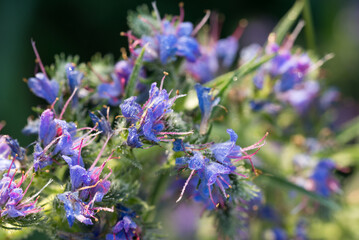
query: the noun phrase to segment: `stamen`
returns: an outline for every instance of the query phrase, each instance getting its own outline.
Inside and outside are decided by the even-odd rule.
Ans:
[[[36,47],[35,43],[36,42],[31,39],[31,43],[33,48],[33,50],[36,56],[36,59],[39,65],[42,72],[47,79],[48,79],[48,77],[45,70],[44,65],[43,65],[39,54]]]
[[[205,15],[198,25],[197,25],[193,31],[192,30],[191,36],[195,36],[198,32],[203,26],[207,21],[210,16],[210,12],[211,14],[210,10],[206,10],[206,14]]]
[[[55,116],[56,119],[57,117],[57,115],[54,108],[55,105],[59,99],[57,96],[54,101],[51,105],[50,108],[53,112]]]
[[[17,170],[16,168],[15,171],[11,179],[7,188],[9,188],[16,174]]]
[[[182,189],[180,196],[176,201],[177,204],[182,198],[186,188],[190,180],[195,172],[195,170],[192,170],[190,175],[187,179]]]
[[[60,114],[59,119],[61,120],[63,116],[64,112],[65,112],[67,107],[74,96],[78,89],[77,87],[76,87],[73,92],[69,98],[66,102]]]
[[[164,81],[166,76],[170,75],[167,73],[169,72],[165,72],[165,70],[163,73],[164,75],[161,81],[160,88],[160,92],[162,90]]]
[[[289,50],[292,46],[293,46],[294,42],[298,36],[305,24],[305,23],[302,19],[297,25],[293,32],[289,35],[287,39],[283,45],[283,49]]]
[[[181,2],[179,4],[180,15],[179,16],[179,21],[180,23],[183,22],[184,18],[184,4],[185,3]]]
[[[7,176],[9,176],[11,169],[12,166],[17,156],[17,155],[16,153],[14,157],[13,157],[12,161],[8,170]]]
[[[123,46],[120,50],[122,55],[122,57],[124,60],[128,60],[128,58],[126,50]]]
[[[159,24],[161,24],[161,19],[158,9],[156,5],[156,4],[155,0],[153,3],[152,1],[152,6],[155,12],[156,18]]]
[[[34,174],[33,172],[32,177],[29,184],[28,185],[25,190],[23,194],[23,197],[25,195],[29,188],[32,182],[35,175],[35,172]]]
[[[51,184],[53,180],[54,181],[52,178],[44,185],[46,186],[44,186],[39,190],[41,191],[39,191],[33,196],[31,198],[27,199],[26,200],[24,203],[28,202],[35,198],[48,186],[49,186],[50,182]]]
[[[210,198],[214,206],[218,207],[218,204],[216,205],[213,199],[213,198],[210,185],[208,185],[208,187]]]
[[[108,142],[111,137],[111,135],[109,135],[106,140],[101,150],[100,151],[100,152],[95,160],[91,166],[89,170],[90,171],[95,167],[98,161],[101,157]]]
[[[216,180],[216,181],[223,194],[226,199],[228,195],[227,195],[223,186],[221,182],[217,179]]]
[[[235,31],[232,35],[234,37],[238,40],[240,39],[243,33],[245,28],[247,27],[248,23],[249,22],[245,19],[241,19],[239,22],[238,26]]]
[[[80,161],[82,146],[84,138],[83,140],[82,138],[79,146],[78,161],[77,160],[78,165],[80,165]]]

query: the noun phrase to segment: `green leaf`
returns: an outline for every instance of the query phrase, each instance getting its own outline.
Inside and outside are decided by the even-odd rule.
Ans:
[[[276,26],[273,31],[276,35],[276,41],[279,45],[282,42],[284,38],[298,18],[304,8],[305,0],[297,0],[293,6],[292,7],[279,22]]]
[[[307,196],[308,197],[333,210],[337,210],[341,207],[335,202],[330,199],[321,196],[313,192],[307,190],[289,181],[283,177],[276,175],[273,174],[265,170],[260,169],[264,172],[263,173],[260,177],[261,178],[265,178],[265,181],[271,182],[277,186],[297,191],[297,192]]]
[[[212,88],[214,87],[219,90],[219,92],[217,96],[221,96],[224,92],[230,85],[236,81],[240,80],[242,78],[258,69],[259,67],[269,60],[275,56],[273,55],[265,55],[258,60],[254,59],[253,60],[249,62],[244,64],[235,71],[224,74],[218,77],[206,84],[207,87],[211,87]]]
[[[336,137],[337,142],[341,144],[345,144],[354,139],[358,137],[359,137],[359,117],[357,117],[344,126],[342,130]]]
[[[135,63],[133,70],[131,74],[125,90],[125,99],[130,97],[134,95],[134,93],[136,85],[140,70],[142,66],[142,62],[145,51],[146,46],[145,45],[142,49],[140,54],[136,60]]]

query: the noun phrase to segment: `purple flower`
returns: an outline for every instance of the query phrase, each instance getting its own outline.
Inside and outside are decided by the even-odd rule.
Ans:
[[[91,112],[90,111],[89,115],[93,123],[94,124],[98,126],[98,130],[102,132],[103,135],[111,135],[113,131],[112,130],[111,126],[109,122],[101,112],[99,112],[101,118],[97,117],[98,116]]]
[[[64,204],[64,206],[66,213],[66,217],[68,221],[70,227],[72,227],[75,220],[76,219],[82,223],[86,224],[87,225],[91,225],[93,224],[91,218],[95,214],[93,209],[91,205],[89,204],[84,203],[80,198],[79,200],[78,192],[65,192],[65,193],[57,195],[58,199]]]
[[[325,197],[329,197],[333,192],[337,192],[339,188],[339,184],[337,180],[334,178],[333,171],[336,167],[336,165],[332,160],[328,159],[322,159],[316,166],[311,176],[312,181],[314,182],[314,191],[315,191],[319,194]]]
[[[241,149],[240,147],[236,145],[236,142],[238,138],[238,135],[231,129],[227,129],[227,132],[230,136],[230,140],[226,142],[222,143],[218,143],[211,146],[211,148],[210,148],[216,159],[218,161],[223,164],[227,165],[231,164],[231,158],[239,158],[242,156]]]
[[[0,135],[0,171],[2,170],[9,169],[11,164],[11,168],[15,168],[15,164],[12,164],[15,159],[19,160],[23,160],[25,156],[25,149],[19,146],[19,144],[17,140],[15,140],[10,137],[6,135]],[[13,161],[9,159],[12,157]]]
[[[142,115],[143,111],[141,106],[137,103],[136,102],[136,98],[138,98],[134,96],[124,100],[124,101],[120,106],[123,116],[132,124],[136,123],[140,118]]]
[[[322,96],[321,95],[319,102],[320,100],[320,105],[321,109],[325,110],[332,106],[333,104],[334,103],[338,101],[340,97],[340,93],[337,88],[332,87],[325,91]]]
[[[163,137],[158,137],[158,135],[164,135],[168,134],[173,135],[187,134],[191,133],[162,132],[166,128],[165,121],[166,114],[172,112],[171,108],[177,98],[178,98],[184,95],[178,95],[170,99],[166,89],[158,88],[156,83],[152,83],[147,102],[141,107],[136,101],[135,103],[136,97],[132,97],[124,101],[120,106],[123,115],[131,124],[129,130],[127,141],[128,146],[135,147],[141,147],[143,144],[141,140],[142,138],[150,142],[155,143],[161,141]],[[163,82],[161,84],[162,87]]]
[[[200,46],[201,57],[197,58],[195,62],[186,64],[186,68],[187,72],[191,74],[197,81],[201,83],[205,83],[213,79],[224,72],[228,71],[233,64],[236,57],[238,53],[238,41],[243,31],[243,27],[240,25],[232,35],[228,37],[223,39],[219,39],[219,34],[218,30],[220,27],[218,21],[214,20],[217,16],[216,14],[212,14],[213,20],[211,17],[211,30],[204,42],[207,43]]]
[[[132,238],[138,235],[136,234],[137,224],[128,216],[124,216],[121,220],[116,223],[116,224],[112,229],[112,234],[107,234],[106,236],[106,240],[121,240],[134,239]]]
[[[295,88],[278,95],[279,99],[292,105],[299,114],[303,114],[309,107],[319,92],[320,88],[319,84],[317,82],[311,81],[306,81]]]
[[[145,61],[152,61],[158,58],[163,65],[175,60],[177,56],[183,57],[190,62],[194,62],[201,54],[197,40],[192,36],[194,32],[192,23],[188,22],[183,22],[183,15],[173,17],[171,21],[165,18],[156,22],[159,25],[155,27],[151,22],[141,17],[140,18],[144,23],[150,25],[152,31],[150,35],[145,36],[141,36],[141,40],[137,38],[130,33],[131,32],[122,34],[126,36],[130,39],[130,43],[129,50],[135,55],[139,54],[137,46],[144,47],[147,43],[146,52],[144,58]],[[177,17],[180,21],[174,21]]]
[[[37,73],[34,78],[30,78],[28,81],[28,85],[31,91],[37,96],[44,99],[50,104],[51,104],[55,101],[59,91],[59,87],[58,83],[54,80],[49,81],[43,73]]]
[[[60,156],[65,159],[65,161],[72,163],[75,157],[79,159],[75,162],[77,162],[83,166],[82,158],[79,156],[78,158],[78,151],[73,149],[74,141],[74,137],[76,133],[76,125],[73,123],[68,123],[65,121],[54,118],[54,113],[49,109],[43,112],[40,118],[39,135],[39,142],[35,145],[34,158],[34,167],[36,172],[39,169],[43,168],[51,164],[54,159],[58,156]]]
[[[27,201],[21,202],[32,182],[33,176],[31,180],[25,191],[25,193],[21,187],[22,183],[24,182],[29,174],[29,171],[24,175],[15,183],[14,179],[16,172],[9,169],[7,173],[4,173],[3,177],[0,181],[0,218],[5,216],[9,218],[23,217],[27,215],[32,213],[36,213],[42,210],[42,209],[35,206],[37,199],[35,201],[31,201],[31,198],[26,200]]]
[[[207,131],[208,126],[208,122],[212,112],[213,107],[219,104],[220,99],[219,97],[215,98],[211,93],[211,88],[207,88],[200,85],[201,84],[196,84],[195,87],[197,94],[200,109],[202,117],[200,128],[200,133],[204,135]]]
[[[218,58],[222,61],[222,65],[227,68],[229,68],[233,63],[235,59],[238,52],[238,40],[237,38],[233,36],[229,36],[228,38],[222,39],[218,41],[216,47],[216,51]]]
[[[73,63],[69,63],[65,65],[66,73],[66,74],[71,93],[75,90],[75,88],[80,86],[81,82],[84,77],[84,75],[83,73],[76,70],[75,69],[75,64]],[[78,92],[76,92],[72,100],[72,105],[75,106],[78,104]]]
[[[192,177],[198,177],[198,182],[200,181],[198,197],[198,200],[204,202],[206,206],[211,208],[214,206],[218,207],[218,204],[223,205],[225,200],[230,196],[226,193],[226,189],[231,188],[229,175],[233,174],[245,177],[245,175],[236,172],[236,168],[233,164],[231,160],[238,161],[245,159],[249,159],[252,165],[253,171],[255,172],[251,157],[255,155],[264,144],[260,144],[265,138],[267,134],[258,142],[250,146],[243,149],[236,145],[237,135],[232,129],[228,129],[227,132],[230,136],[230,140],[226,142],[217,144],[211,143],[199,145],[198,146],[194,145],[184,144],[180,140],[174,141],[174,149],[180,151],[184,151],[187,155],[176,159],[176,165],[182,168],[187,168],[192,170],[185,184],[177,201],[178,203],[180,201]],[[257,149],[253,154],[247,154],[246,151]],[[208,198],[213,204],[213,206],[208,206]]]

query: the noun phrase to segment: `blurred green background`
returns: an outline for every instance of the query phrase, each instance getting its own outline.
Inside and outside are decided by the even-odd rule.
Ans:
[[[31,37],[35,40],[44,65],[50,65],[54,60],[54,54],[62,53],[81,56],[81,61],[88,61],[94,53],[99,52],[103,54],[112,53],[117,60],[120,56],[120,48],[128,46],[126,38],[120,36],[120,32],[127,30],[126,16],[129,9],[133,10],[139,5],[145,3],[149,5],[151,1],[93,1],[85,0],[71,1],[57,0],[51,1],[39,0],[27,1],[23,0],[9,1],[2,0],[0,5],[0,120],[6,121],[6,127],[2,130],[2,134],[8,134],[20,140],[23,145],[30,143],[33,139],[24,137],[21,133],[21,129],[26,123],[26,118],[32,114],[31,107],[44,102],[35,97],[28,89],[22,79],[34,76],[34,56],[30,42]],[[326,65],[326,82],[336,85],[349,97],[358,98],[359,81],[357,79],[359,75],[359,55],[357,51],[359,44],[359,0],[316,0],[311,2],[316,38],[317,53],[321,56],[329,52],[334,52],[337,57]],[[249,24],[241,40],[241,46],[245,46],[253,42],[264,43],[269,32],[295,1],[287,0],[258,0],[246,1],[222,0],[192,1],[185,2],[185,20],[197,22],[202,18],[205,9],[215,10],[226,16],[221,35],[226,36],[232,33],[241,18],[248,18]],[[156,1],[162,15],[166,13],[173,14],[178,14],[178,1]],[[299,43],[306,44],[300,38]]]

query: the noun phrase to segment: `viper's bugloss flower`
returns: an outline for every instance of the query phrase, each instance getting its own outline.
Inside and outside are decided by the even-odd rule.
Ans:
[[[333,104],[339,100],[340,96],[340,92],[334,87],[332,87],[330,88],[324,92],[322,96],[321,96],[319,101],[320,107],[323,110],[325,110],[332,106]]]
[[[333,173],[336,167],[336,164],[330,159],[323,159],[318,162],[318,163],[313,171],[312,175],[310,177],[314,184],[314,189],[313,190],[324,197],[328,197],[333,193],[338,192],[339,188],[339,183],[334,176]]]
[[[114,208],[97,207],[93,206],[95,202],[101,202],[105,194],[109,191],[111,184],[107,179],[111,175],[112,171],[101,180],[100,176],[106,164],[111,158],[113,153],[102,163],[100,167],[95,167],[101,157],[106,146],[111,136],[109,134],[104,144],[98,155],[89,169],[85,169],[82,164],[77,163],[77,164],[70,165],[71,192],[67,192],[58,195],[59,200],[64,203],[66,214],[70,227],[72,227],[75,219],[87,225],[93,225],[91,218],[97,219],[94,216],[97,211],[103,210],[112,212]],[[82,144],[80,144],[79,150],[81,153]]]
[[[195,87],[197,94],[200,109],[202,117],[201,122],[200,129],[200,133],[204,135],[207,131],[208,126],[208,122],[212,112],[213,107],[214,107],[219,104],[220,99],[219,97],[215,98],[213,94],[212,92],[211,94],[211,88],[204,87],[199,84],[196,84]]]
[[[183,22],[184,16],[184,11],[181,5],[181,15],[172,17],[171,19],[165,18],[161,20],[158,11],[157,13],[157,21],[155,20],[156,25],[144,18],[139,16],[143,22],[151,27],[152,31],[149,35],[145,35],[138,38],[132,35],[131,32],[123,33],[123,35],[127,36],[129,40],[129,48],[132,54],[137,55],[138,51],[137,45],[142,47],[147,44],[144,60],[147,61],[152,61],[157,59],[163,64],[176,60],[176,57],[183,57],[190,62],[194,62],[200,55],[199,45],[196,39],[193,36],[198,32],[198,25],[194,30],[192,22]],[[155,5],[154,6],[156,11],[157,9]],[[204,24],[201,24],[200,28]]]
[[[36,197],[40,193],[38,193],[31,198],[29,198],[24,201],[22,200],[30,186],[33,180],[34,174],[32,177],[28,185],[24,191],[21,186],[28,176],[30,171],[29,170],[26,174],[22,173],[21,179],[15,182],[14,177],[15,179],[16,169],[15,171],[10,168],[3,174],[3,178],[0,181],[0,217],[6,217],[10,218],[23,217],[29,214],[39,212],[43,209],[36,207],[37,197],[33,202],[32,199]],[[51,183],[51,179],[48,184]],[[15,159],[13,157],[13,162]]]
[[[69,88],[70,88],[70,92],[73,93],[77,87],[78,88],[81,84],[81,82],[84,77],[84,74],[76,69],[76,67],[74,63],[69,63],[65,65],[66,76],[67,76]],[[76,92],[72,100],[72,104],[74,107],[77,106],[78,102],[78,92]]]
[[[180,196],[177,201],[178,203],[181,199],[185,190],[191,179],[195,174],[198,176],[199,190],[199,195],[198,199],[206,203],[209,198],[215,207],[224,203],[223,196],[225,200],[230,197],[226,192],[226,189],[231,188],[229,175],[233,174],[245,177],[245,175],[238,173],[236,168],[232,163],[245,159],[249,159],[255,172],[251,157],[255,155],[264,144],[263,142],[267,134],[258,142],[246,148],[242,148],[236,145],[237,135],[232,129],[228,129],[227,132],[230,136],[230,140],[226,142],[214,144],[210,143],[198,146],[185,144],[179,141],[174,141],[174,148],[176,149],[183,150],[188,155],[176,159],[176,165],[182,168],[187,168],[192,170],[183,188]],[[249,155],[246,151],[252,150],[257,149],[255,152]]]
[[[266,239],[285,240],[288,239],[287,232],[286,234],[285,230],[279,227],[275,227],[275,228],[270,229],[265,232]]]
[[[67,123],[66,121],[55,118],[54,114],[52,110],[48,109],[43,112],[40,118],[39,135],[39,140],[35,146],[34,157],[34,168],[36,172],[39,169],[43,168],[51,164],[55,156],[62,156],[62,158],[70,164],[71,163],[70,159],[77,158],[78,154],[78,150],[75,150],[73,146],[75,145],[73,140],[76,134],[76,125],[73,123]],[[79,156],[78,160],[80,165],[83,165],[82,158]]]
[[[17,140],[12,139],[10,136],[4,135],[0,135],[0,171],[3,170],[11,168],[15,168],[15,164],[10,164],[14,161],[10,160],[11,158],[17,160],[23,160],[25,156],[25,149],[21,147],[20,146]]]
[[[125,88],[133,69],[134,64],[134,60],[132,59],[128,59],[126,60],[122,60],[115,64],[114,73],[111,74],[112,78],[112,82],[100,84],[97,89],[100,98],[107,99],[109,104],[113,106],[115,106],[119,104],[125,91]],[[140,70],[140,76],[144,77],[144,72]]]
[[[27,125],[23,128],[21,132],[25,135],[30,136],[28,135],[33,135],[38,134],[39,130],[40,120],[38,118],[34,120],[30,117],[27,120]]]
[[[59,84],[55,81],[57,80],[48,80],[46,76],[42,73],[37,73],[34,78],[30,78],[28,81],[28,86],[33,93],[37,96],[44,99],[50,104],[52,104],[56,99],[58,95],[59,89]]]
[[[211,21],[211,30],[203,44],[200,45],[201,56],[193,63],[186,63],[186,71],[200,83],[205,83],[213,79],[220,74],[228,70],[232,66],[237,55],[239,46],[238,41],[242,34],[244,28],[243,24],[239,25],[232,35],[228,37],[223,39],[219,39],[219,31],[218,33],[219,25],[218,18],[217,14],[212,14]]]
[[[92,121],[95,126],[98,126],[98,130],[102,132],[103,135],[111,135],[113,131],[112,130],[111,126],[108,120],[103,114],[99,111],[100,118],[92,112],[89,113],[89,115]]]
[[[278,95],[278,98],[284,102],[286,102],[290,104],[299,114],[303,114],[310,106],[310,105],[318,94],[320,89],[319,83],[314,81],[306,81],[301,84],[298,84],[296,87]]]
[[[87,204],[82,201],[79,197],[79,193],[77,192],[65,192],[65,193],[57,195],[58,199],[64,204],[64,206],[66,213],[66,217],[68,221],[70,227],[72,227],[75,220],[76,219],[82,223],[86,224],[87,225],[92,225],[93,223],[91,219],[92,218],[94,218],[95,210],[92,205],[94,205],[91,203]]]
[[[160,141],[168,141],[165,135],[185,135],[193,132],[180,133],[178,132],[164,132],[166,122],[165,121],[166,115],[172,111],[171,107],[174,103],[176,99],[186,95],[177,95],[171,99],[165,89],[162,89],[164,77],[161,83],[161,88],[157,88],[157,83],[152,83],[149,93],[149,97],[145,104],[141,107],[136,101],[136,97],[131,97],[123,102],[120,106],[123,115],[131,125],[128,131],[127,145],[133,147],[141,147],[143,144],[141,138],[153,143],[157,143]]]
[[[131,217],[126,215],[127,216],[123,216],[121,220],[117,222],[115,226],[112,229],[112,233],[106,235],[106,240],[123,240],[132,239],[137,236],[136,230],[137,228],[137,224],[133,221]]]

